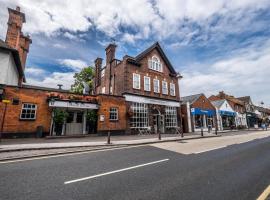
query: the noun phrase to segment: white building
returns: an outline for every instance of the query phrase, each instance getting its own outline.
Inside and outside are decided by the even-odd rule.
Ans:
[[[218,130],[230,129],[232,126],[236,127],[236,113],[230,105],[227,100],[223,99],[222,100],[212,101],[212,104],[216,107],[217,119],[218,126]]]
[[[21,81],[20,80],[24,79],[24,74],[20,60],[19,54],[17,50],[12,48],[7,45],[4,41],[0,40],[0,84],[7,85],[18,86]]]

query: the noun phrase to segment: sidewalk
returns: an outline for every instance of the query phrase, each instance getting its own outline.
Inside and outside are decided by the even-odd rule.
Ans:
[[[139,136],[141,135],[119,136],[111,136],[111,143],[107,144],[107,136],[94,136],[79,138],[66,138],[48,139],[44,138],[38,139],[33,138],[29,139],[13,139],[3,140],[0,144],[0,153],[3,152],[15,151],[30,150],[54,149],[65,148],[88,147],[116,146],[131,145],[138,145],[154,143],[161,142],[181,140],[194,139],[202,138],[200,133],[189,133],[185,134],[183,138],[179,135],[173,134],[162,134],[161,140],[158,139],[158,135],[154,134],[155,135],[145,135]],[[214,133],[204,133],[204,137],[217,137]]]

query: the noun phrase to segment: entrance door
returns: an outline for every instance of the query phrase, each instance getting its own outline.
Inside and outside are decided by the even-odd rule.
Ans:
[[[154,132],[157,134],[159,130],[162,134],[163,133],[165,132],[164,121],[164,115],[153,115],[153,120]]]
[[[77,111],[69,111],[68,113],[68,117],[66,123],[66,135],[74,135],[83,134],[83,112]]]

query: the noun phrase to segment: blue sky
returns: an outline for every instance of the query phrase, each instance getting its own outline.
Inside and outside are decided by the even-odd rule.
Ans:
[[[223,90],[227,93],[237,96],[251,95],[253,100],[257,105],[260,101],[264,101],[266,105],[270,105],[270,97],[268,93],[270,82],[270,0],[264,0],[191,0],[131,0],[127,2],[123,0],[104,0],[96,1],[92,0],[64,1],[43,0],[39,1],[23,0],[1,0],[0,5],[0,38],[5,39],[7,16],[7,7],[14,7],[18,4],[26,15],[26,23],[23,28],[24,32],[31,35],[33,42],[28,56],[26,72],[27,84],[33,84],[54,87],[60,82],[68,89],[73,80],[73,74],[88,65],[92,65],[95,58],[99,56],[104,58],[104,49],[109,43],[113,37],[118,45],[117,52],[117,58],[121,59],[126,54],[134,56],[158,40],[173,65],[184,77],[180,83],[181,92],[182,96],[198,93],[213,94]]]

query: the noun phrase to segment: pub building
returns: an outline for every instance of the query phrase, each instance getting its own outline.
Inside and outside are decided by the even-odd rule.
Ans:
[[[221,99],[223,100],[211,101],[214,106],[216,107],[217,113],[218,130],[222,130],[231,129],[236,127],[236,113],[230,105],[226,99]]]
[[[116,44],[109,44],[105,50],[106,54],[106,62],[102,66],[102,59],[98,57],[95,61],[95,69],[94,88],[91,96],[87,91],[82,95],[72,93],[59,87],[58,89],[29,85],[23,82],[25,80],[24,73],[27,54],[29,50],[29,46],[32,41],[29,36],[25,37],[21,31],[23,23],[25,22],[25,15],[21,12],[19,7],[14,10],[9,8],[9,20],[6,41],[1,41],[2,46],[8,45],[8,51],[15,52],[10,56],[16,56],[18,66],[14,65],[12,69],[1,75],[16,78],[11,84],[1,77],[0,82],[0,99],[4,100],[0,104],[1,135],[6,138],[21,137],[33,137],[42,132],[39,136],[59,137],[66,136],[76,136],[90,134],[106,134],[110,131],[113,134],[137,134],[144,130],[148,133],[179,133],[179,127],[181,126],[180,103],[180,99],[178,82],[181,77],[175,70],[162,49],[157,42],[135,57],[125,55],[122,60],[115,59]],[[21,70],[19,75],[15,76],[16,70],[19,65]],[[10,66],[4,66],[8,69]]]
[[[216,114],[216,110],[215,108],[209,100],[204,94],[195,94],[197,95],[193,95],[182,97],[181,100],[181,109],[182,115],[183,129],[185,133],[200,131],[203,129],[204,131],[208,131],[208,127],[211,130],[215,130]]]
[[[106,49],[106,55],[105,66],[102,66],[102,58],[97,58],[95,62],[96,75],[95,80],[95,94],[97,95],[102,94],[124,96],[127,113],[126,133],[131,134],[137,133],[142,130],[146,130],[151,133],[176,133],[181,124],[179,87],[178,82],[181,77],[175,70],[167,57],[158,42],[157,42],[135,57],[125,55],[121,61],[115,58],[116,44],[110,44]]]

